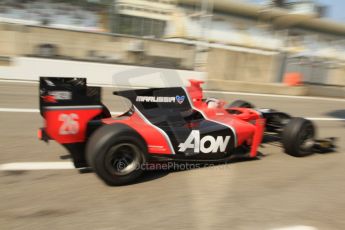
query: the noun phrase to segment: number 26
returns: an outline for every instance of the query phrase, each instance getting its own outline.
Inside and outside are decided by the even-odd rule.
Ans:
[[[59,121],[62,121],[62,125],[60,126],[59,133],[61,135],[70,135],[77,134],[79,130],[79,124],[77,120],[79,119],[79,116],[77,114],[73,113],[69,114],[60,114],[59,119]]]

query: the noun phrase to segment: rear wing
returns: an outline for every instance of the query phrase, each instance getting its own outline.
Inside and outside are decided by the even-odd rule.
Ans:
[[[46,77],[40,77],[39,88],[39,102],[40,112],[45,120],[45,126],[42,130],[45,135],[50,139],[53,139],[60,143],[70,143],[83,142],[86,137],[87,126],[90,120],[105,118],[111,116],[109,111],[101,102],[101,87],[91,87],[87,86],[86,78],[68,78]]]
[[[44,108],[50,106],[71,106],[96,105],[101,105],[101,87],[93,87],[87,86],[86,78],[71,78],[49,77],[40,77],[39,86],[39,104],[41,115],[43,115]]]

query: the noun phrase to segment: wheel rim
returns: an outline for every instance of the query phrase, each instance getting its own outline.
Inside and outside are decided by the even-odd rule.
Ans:
[[[314,138],[315,132],[314,128],[312,124],[309,124],[303,128],[300,133],[300,140],[299,147],[301,151],[306,152],[310,151],[312,148],[314,144]]]
[[[105,167],[110,173],[115,175],[118,176],[124,176],[129,174],[136,170],[140,166],[141,158],[140,149],[139,151],[138,147],[133,144],[129,143],[122,143],[114,146],[109,149],[106,155],[105,163]]]

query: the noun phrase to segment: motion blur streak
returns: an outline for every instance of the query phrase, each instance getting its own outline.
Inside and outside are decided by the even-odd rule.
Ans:
[[[15,163],[1,164],[0,166],[0,170],[3,171],[7,171],[36,170],[49,170],[68,169],[75,169],[75,168],[72,162],[22,162],[20,163]]]
[[[88,230],[183,229],[284,230],[340,230],[345,228],[345,143],[344,139],[345,119],[345,21],[342,13],[335,22],[333,12],[344,10],[345,1],[305,0],[134,0],[0,0],[0,225],[1,230],[83,229]],[[94,173],[84,173],[73,168],[65,149],[52,140],[47,144],[37,140],[36,131],[45,124],[39,114],[38,81],[39,76],[66,77],[86,77],[89,85],[102,87],[102,101],[114,115],[129,108],[128,104],[112,94],[113,86],[125,71],[129,76],[128,83],[115,88],[169,87],[172,83],[181,84],[191,77],[205,81],[205,97],[220,98],[229,103],[239,99],[251,102],[257,108],[272,108],[297,116],[310,118],[318,127],[318,136],[338,137],[336,153],[316,154],[301,159],[286,155],[275,143],[261,145],[259,151],[265,153],[257,160],[233,162],[229,164],[184,171],[151,171],[135,184],[119,187],[106,187]]]

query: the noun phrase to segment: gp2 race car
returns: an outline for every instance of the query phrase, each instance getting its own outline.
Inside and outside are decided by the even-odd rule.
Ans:
[[[47,141],[51,139],[63,145],[69,152],[76,168],[89,167],[108,185],[123,185],[135,181],[145,170],[141,166],[149,162],[222,162],[237,157],[254,158],[258,157],[258,149],[263,141],[273,141],[280,143],[287,154],[297,157],[303,157],[315,152],[321,152],[332,151],[335,147],[333,138],[315,140],[315,127],[311,121],[271,109],[254,109],[250,103],[239,100],[228,105],[223,101],[212,98],[204,99],[201,85],[202,81],[190,80],[190,87],[154,88],[118,91],[113,94],[129,99],[131,103],[130,108],[122,114],[113,117],[108,109],[101,101],[101,88],[87,86],[85,78],[63,78],[41,77],[39,87],[40,111],[45,121],[44,128],[39,129],[38,135],[41,140]]]

